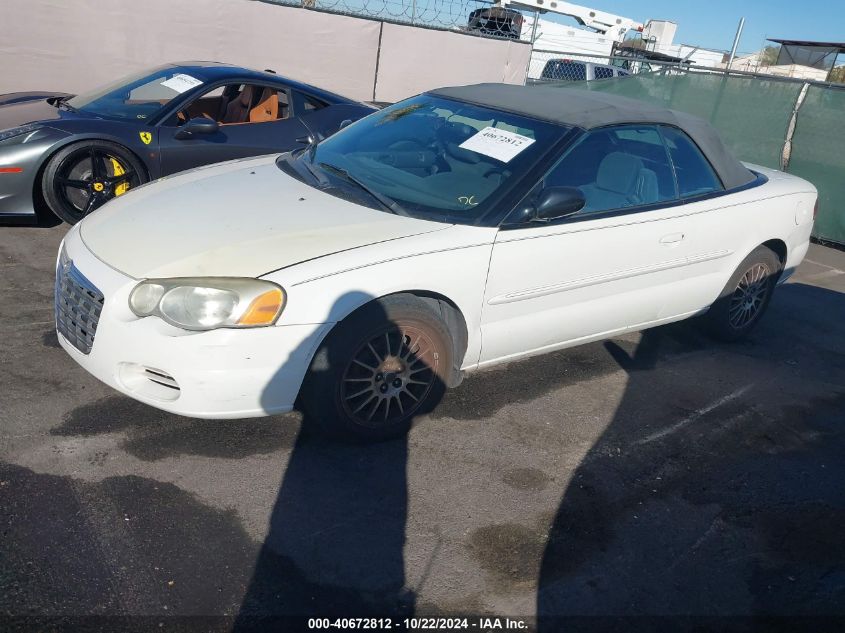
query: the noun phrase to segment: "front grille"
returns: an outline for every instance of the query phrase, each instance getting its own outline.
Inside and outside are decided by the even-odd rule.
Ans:
[[[90,354],[104,301],[104,296],[97,287],[81,274],[71,261],[60,262],[57,269],[55,289],[55,311],[57,331],[80,351],[85,354]]]

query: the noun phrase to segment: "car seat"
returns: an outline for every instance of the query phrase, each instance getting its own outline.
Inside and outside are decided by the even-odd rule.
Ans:
[[[271,88],[265,88],[262,92],[258,102],[249,112],[249,123],[273,121],[279,118],[279,99],[278,92]]]
[[[603,158],[598,168],[595,182],[580,187],[586,198],[585,211],[614,209],[643,203],[639,195],[646,195],[657,200],[657,179],[653,171],[644,168],[642,160],[637,157],[620,152],[612,152]]]
[[[252,101],[254,93],[254,87],[247,85],[243,89],[240,95],[234,99],[228,104],[225,115],[222,122],[223,124],[240,123],[245,123],[250,115]]]

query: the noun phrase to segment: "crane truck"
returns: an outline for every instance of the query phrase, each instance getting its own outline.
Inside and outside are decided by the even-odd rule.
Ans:
[[[559,0],[499,0],[489,8],[477,9],[470,14],[468,29],[488,35],[496,35],[516,39],[520,38],[524,17],[516,9],[530,10],[539,13],[551,12],[572,17],[577,23],[609,38],[620,42],[629,30],[642,31],[644,27],[642,23],[630,18]],[[534,29],[535,33],[538,20],[534,19]]]

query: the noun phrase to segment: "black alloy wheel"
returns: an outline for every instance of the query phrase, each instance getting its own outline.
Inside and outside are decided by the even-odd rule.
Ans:
[[[146,181],[143,166],[129,151],[115,144],[101,141],[85,141],[68,146],[60,151],[50,160],[44,173],[43,186],[44,198],[55,215],[69,224],[75,224],[108,201],[123,194]]]

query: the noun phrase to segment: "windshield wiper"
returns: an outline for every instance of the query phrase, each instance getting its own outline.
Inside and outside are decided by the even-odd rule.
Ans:
[[[364,183],[344,169],[321,161],[318,165],[322,168],[333,172],[350,182],[354,184],[367,193],[381,205],[386,210],[394,214],[404,216],[408,216],[408,214],[396,201],[373,189]]]
[[[302,163],[310,174],[314,177],[317,183],[322,187],[328,187],[330,184],[329,178],[328,180],[324,174],[318,171],[314,168],[312,162],[306,159],[301,161]]]

